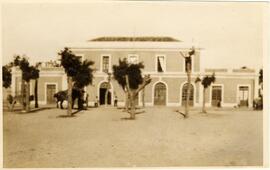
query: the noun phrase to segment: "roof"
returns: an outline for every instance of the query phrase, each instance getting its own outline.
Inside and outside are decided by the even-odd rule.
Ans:
[[[171,37],[165,36],[139,36],[135,37],[129,36],[102,36],[104,37],[100,37],[83,42],[78,42],[68,43],[67,42],[65,46],[73,50],[80,49],[78,50],[86,49],[103,50],[124,49],[131,50],[129,49],[136,50],[147,50],[151,49],[158,50],[177,50],[181,49],[184,50],[188,50],[194,45],[190,43],[184,43],[183,41],[175,39]],[[197,51],[198,50],[202,50],[203,48],[196,46]]]
[[[207,68],[206,67],[205,72],[228,72],[228,69],[222,68]]]
[[[181,41],[171,37],[165,36],[141,36],[137,37],[121,36],[103,36],[105,37],[100,37],[93,39],[89,40],[89,41],[108,42],[116,41],[121,42],[130,42],[134,41],[139,42],[181,42]]]

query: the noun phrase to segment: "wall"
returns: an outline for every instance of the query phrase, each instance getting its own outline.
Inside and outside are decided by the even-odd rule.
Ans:
[[[217,76],[216,78],[216,82],[213,84],[223,84],[224,88],[223,90],[224,90],[223,94],[224,94],[223,98],[224,100],[223,102],[225,106],[233,106],[237,105],[237,97],[238,85],[250,85],[250,95],[249,106],[253,105],[252,104],[252,101],[254,97],[254,79],[250,78],[245,78],[241,77],[237,78],[222,78]],[[210,100],[211,102],[210,89],[211,89],[210,86],[207,90],[206,95],[206,103],[208,103],[208,105],[211,105]]]
[[[65,90],[67,89],[62,89],[62,77],[60,76],[43,76],[38,79],[38,100],[42,103],[40,104],[44,104],[46,103],[45,98],[45,90],[46,88],[45,83],[57,83],[56,92],[61,90]],[[20,88],[21,77],[16,77],[15,80],[16,80],[15,87],[15,93],[16,95],[20,95],[20,91],[21,87]],[[34,95],[35,80],[31,80],[30,83],[30,95]]]
[[[117,64],[118,64],[119,59],[127,58],[129,54],[135,54],[139,56],[139,62],[143,62],[145,66],[144,70],[142,71],[149,72],[155,72],[156,68],[156,55],[165,55],[166,57],[166,71],[169,72],[184,72],[184,58],[180,55],[179,51],[175,50],[162,51],[158,50],[145,50],[141,51],[133,50],[121,50],[123,51],[117,50],[80,50],[76,51],[76,49],[73,49],[74,53],[78,55],[83,55],[85,60],[86,58],[95,62],[94,67],[98,70],[96,71],[100,71],[101,61],[101,56],[104,55],[110,55],[111,57],[111,66]],[[194,71],[197,72],[200,70],[200,54],[201,53],[197,52],[193,60],[194,67]]]

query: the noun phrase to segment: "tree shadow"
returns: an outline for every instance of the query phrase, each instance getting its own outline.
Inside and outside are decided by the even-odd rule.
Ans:
[[[137,114],[135,115],[145,113],[144,109],[143,111],[138,112],[134,113]],[[122,112],[126,112],[130,114],[131,114],[131,111],[124,111]]]
[[[205,112],[200,112],[196,115],[198,115],[202,117],[215,118],[223,117],[227,115],[226,114],[220,113],[213,113],[209,112],[203,113]]]
[[[74,112],[71,114],[73,116],[78,113],[84,110],[78,110]]]
[[[127,108],[120,106],[119,106],[115,108],[120,109],[126,110],[125,109]],[[142,109],[142,107],[135,107],[136,111],[138,109]],[[130,107],[129,109],[131,109]]]
[[[32,109],[28,112],[27,112],[20,108],[16,109],[13,109],[13,111],[9,111],[16,114],[28,114],[35,113],[40,111],[52,109],[51,107],[42,107],[40,108],[34,108]]]
[[[56,117],[59,118],[69,118],[76,117],[76,113],[77,114],[82,111],[84,110],[77,110],[73,112],[72,111],[71,115],[60,115]]]
[[[144,111],[137,112],[136,115],[138,114],[142,114],[146,112],[143,110]]]
[[[76,117],[76,115],[59,115],[55,118],[72,118]]]
[[[120,119],[121,120],[137,120],[135,119],[137,118],[133,119],[129,117],[125,117]]]
[[[121,120],[135,120],[136,118],[135,119],[132,119],[130,117],[124,117],[124,118],[121,118]],[[146,112],[143,110],[143,111],[137,112],[135,113],[137,115],[137,114],[142,114]],[[130,114],[130,112],[127,112],[128,113]],[[125,112],[126,112],[126,111]]]
[[[183,118],[187,118],[186,114],[185,114],[179,110],[175,110],[175,112],[180,114]]]

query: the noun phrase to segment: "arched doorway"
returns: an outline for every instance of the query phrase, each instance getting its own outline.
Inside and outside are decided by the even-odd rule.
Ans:
[[[110,89],[111,89],[108,83],[107,82],[103,82],[103,84],[102,82],[99,88],[99,101],[100,105],[102,105],[106,104],[105,101],[106,103],[105,99],[106,95],[107,88],[108,89],[107,104],[110,105],[111,105],[111,94]]]
[[[182,97],[182,106],[185,106],[187,99],[187,93],[188,83],[185,83],[182,88],[182,95],[181,93]],[[190,85],[190,93],[189,102],[189,106],[193,106],[194,100],[194,87],[191,83]]]
[[[154,90],[154,105],[166,105],[166,87],[164,83],[159,82],[159,83],[156,84]]]

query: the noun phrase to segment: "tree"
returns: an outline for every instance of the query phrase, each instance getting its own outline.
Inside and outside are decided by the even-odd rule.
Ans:
[[[22,72],[21,89],[21,94],[22,100],[23,110],[27,110],[25,111],[28,112],[30,111],[30,103],[29,99],[30,95],[30,80],[32,79],[36,79],[37,76],[38,78],[38,72],[37,72],[35,67],[34,66],[30,66],[28,59],[25,57],[16,56],[12,64],[12,65],[16,66],[20,66],[19,67]]]
[[[143,63],[141,62],[137,64],[127,62],[126,58],[122,59],[124,60],[119,59],[119,65],[113,65],[113,74],[114,78],[120,85],[124,91],[125,92],[126,100],[125,107],[126,111],[131,114],[130,115],[130,119],[135,119],[135,100],[141,90],[145,88],[145,86],[149,84],[151,81],[150,75],[145,75],[147,76],[142,77],[141,69],[145,68],[144,67]],[[130,112],[129,111],[129,107],[131,108]]]
[[[12,69],[11,71],[10,66],[6,65],[4,66],[2,66],[2,77],[3,87],[5,88],[9,88],[11,86],[12,74]]]
[[[205,107],[205,92],[208,87],[213,83],[214,83],[216,79],[215,77],[215,73],[214,73],[210,76],[207,75],[202,78],[202,79],[201,81],[200,77],[197,77],[195,81],[195,83],[201,82],[201,83],[203,86],[203,100],[202,113],[207,113]]]
[[[38,102],[38,83],[39,75],[39,71],[38,67],[42,64],[39,62],[38,62],[33,69],[33,77],[32,77],[35,81],[34,94],[35,104],[35,108],[38,108],[39,107]]]
[[[187,54],[184,54],[184,53],[180,51],[181,56],[185,59],[185,64],[186,68],[185,69],[187,76],[187,94],[185,106],[185,113],[183,113],[179,111],[178,112],[182,114],[185,117],[183,118],[187,118],[189,115],[189,104],[191,84],[191,68],[192,57],[195,53],[195,49],[193,46]]]
[[[79,57],[75,55],[72,51],[67,48],[63,48],[65,49],[63,50],[58,53],[61,57],[61,64],[64,68],[66,75],[67,73],[68,89],[68,105],[67,114],[68,116],[72,116],[72,91],[73,87],[81,88],[93,82],[92,81],[93,75],[92,76],[93,69],[89,67],[94,64],[94,62],[86,60],[82,62]],[[80,103],[79,100],[78,103]]]
[[[259,85],[261,86],[259,92],[259,96],[261,99],[261,103],[263,108],[263,91],[262,93],[263,89],[263,69],[260,69],[259,74]]]
[[[263,82],[263,69],[260,69],[259,74],[259,84],[262,84]]]
[[[82,92],[84,87],[85,87],[90,84],[92,84],[94,68],[93,70],[91,67],[94,63],[93,61],[84,60],[80,65],[77,71],[77,73],[73,78],[74,83],[74,87],[78,89]],[[80,95],[80,97],[78,99],[78,108],[79,110],[83,109],[83,102],[82,95]],[[81,92],[80,94],[82,94]]]

